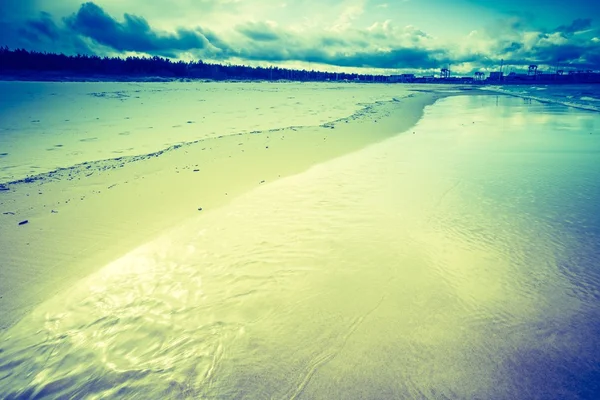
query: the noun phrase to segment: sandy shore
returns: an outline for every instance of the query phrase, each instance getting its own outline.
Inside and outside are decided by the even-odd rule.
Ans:
[[[316,126],[352,115],[368,104],[404,98],[410,94],[410,86],[398,85],[323,84],[275,83],[204,83],[198,82],[138,83],[0,82],[0,184],[86,162],[153,153],[177,144],[241,133],[259,132],[295,126]]]
[[[313,165],[357,150],[367,145],[408,130],[419,120],[425,107],[434,103],[436,99],[457,93],[423,91],[404,99],[372,104],[350,116],[317,126],[293,127],[250,133],[243,133],[204,139],[147,155],[84,163],[4,185],[0,195],[0,246],[3,250],[0,283],[0,329],[7,329],[38,304],[58,292],[66,290],[75,282],[150,239],[200,212],[206,213],[225,204],[237,196],[263,184],[304,171]]]

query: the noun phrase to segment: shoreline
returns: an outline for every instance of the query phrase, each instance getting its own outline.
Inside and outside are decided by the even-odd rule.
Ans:
[[[532,95],[523,93],[516,93],[505,90],[502,86],[498,88],[490,87],[483,88],[480,90],[489,92],[490,94],[501,95],[505,95],[520,98],[527,100],[533,100],[541,103],[552,104],[557,104],[581,110],[595,112],[600,112],[600,106],[593,106],[584,104],[580,104],[557,99],[547,98]]]
[[[214,137],[297,126],[317,126],[347,117],[361,111],[366,105],[408,96],[412,87],[329,84],[304,84],[288,83],[268,85],[251,83],[110,83],[0,82],[6,94],[1,100],[0,127],[0,184],[86,162],[153,153],[174,145]]]
[[[534,86],[541,85],[560,86],[583,85],[600,85],[600,81],[570,80],[511,80],[482,82],[454,80],[450,79],[446,81],[442,78],[435,78],[431,81],[411,81],[402,82],[392,81],[351,80],[347,79],[333,80],[313,80],[291,79],[284,78],[278,79],[245,78],[241,77],[235,78],[225,78],[221,79],[215,78],[180,76],[140,75],[122,75],[84,74],[80,75],[74,74],[64,74],[49,72],[41,74],[37,71],[24,71],[20,73],[0,73],[0,81],[33,82],[73,82],[80,83],[91,82],[114,83],[146,83],[179,82],[185,83],[194,82],[206,82],[225,83],[230,82],[245,83],[337,83],[378,85],[393,84],[407,85],[424,84],[439,85],[443,86],[448,85],[452,86],[463,85],[475,88],[480,88],[488,86]]]
[[[358,150],[366,146],[407,131],[421,119],[425,108],[441,98],[456,95],[488,94],[475,91],[452,93],[427,91],[394,101],[371,104],[349,117],[313,127],[291,127],[256,133],[242,133],[206,139],[175,146],[149,155],[124,157],[81,164],[10,183],[7,190],[0,191],[0,233],[3,248],[12,249],[3,256],[3,268],[0,283],[0,331],[8,329],[39,304],[134,248],[150,240],[191,217],[223,206],[236,197],[261,185],[302,172],[317,164]]]
[[[83,168],[88,168],[93,165],[99,166],[103,164],[109,168],[113,168],[115,162],[126,164],[146,159],[150,157],[158,157],[166,153],[177,150],[182,147],[197,145],[226,137],[250,135],[275,134],[282,131],[289,130],[293,130],[321,128],[331,128],[331,126],[340,123],[344,123],[361,118],[370,113],[374,107],[385,105],[387,103],[400,102],[415,95],[413,94],[405,98],[401,97],[386,101],[378,101],[364,105],[357,111],[348,116],[336,119],[317,125],[298,125],[245,132],[240,132],[229,134],[223,134],[190,141],[185,141],[173,144],[167,147],[148,153],[119,156],[103,159],[81,162],[70,165],[55,168],[35,174],[28,175],[24,177],[6,181],[0,181],[0,187],[6,187],[17,184],[30,183],[40,180],[51,179],[56,175],[70,170],[77,171]],[[437,91],[429,90],[416,90],[411,91],[417,93],[433,93]],[[457,89],[468,93],[472,89]]]

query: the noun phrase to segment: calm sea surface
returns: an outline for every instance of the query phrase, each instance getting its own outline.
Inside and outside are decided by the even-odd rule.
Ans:
[[[600,114],[505,96],[460,96],[442,100],[427,109],[424,119],[410,131],[361,151],[315,167],[305,173],[263,186],[220,209],[208,212],[105,267],[100,272],[43,305],[0,338],[0,398],[155,398],[454,399],[593,399],[600,393]]]

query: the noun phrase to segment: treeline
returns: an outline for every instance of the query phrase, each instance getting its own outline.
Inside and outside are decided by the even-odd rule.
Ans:
[[[8,75],[13,74],[59,74],[79,76],[99,75],[104,76],[149,77],[182,78],[222,80],[284,80],[307,81],[348,80],[354,81],[375,82],[387,81],[387,77],[380,75],[369,75],[300,70],[271,67],[266,68],[237,65],[225,65],[200,61],[183,62],[157,56],[151,57],[104,57],[85,55],[70,56],[62,54],[30,51],[23,49],[11,50],[7,47],[0,47],[0,74]]]

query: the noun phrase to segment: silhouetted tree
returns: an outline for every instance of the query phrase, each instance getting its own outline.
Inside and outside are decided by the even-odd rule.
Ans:
[[[385,76],[364,75],[288,69],[276,67],[253,67],[242,65],[225,65],[213,63],[206,63],[201,60],[188,62],[180,61],[174,62],[167,58],[157,56],[149,57],[142,57],[130,56],[125,58],[113,57],[100,57],[96,55],[82,55],[70,56],[59,54],[31,51],[20,49],[11,50],[5,46],[0,48],[0,74],[8,75],[18,73],[29,73],[37,77],[43,77],[42,73],[58,73],[84,76],[97,75],[136,77],[169,77],[222,80],[230,79],[243,80],[292,80],[297,81],[356,80],[364,82],[376,82],[387,81]]]

